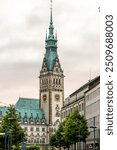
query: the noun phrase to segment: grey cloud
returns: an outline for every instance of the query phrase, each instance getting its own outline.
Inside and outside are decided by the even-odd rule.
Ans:
[[[50,9],[48,7],[50,3],[45,0],[35,1],[35,5],[32,10],[27,16],[25,22],[19,27],[14,27],[4,26],[3,32],[0,26],[0,36],[1,42],[7,40],[0,47],[0,91],[4,94],[0,94],[0,98],[5,99],[12,99],[16,100],[20,93],[22,97],[24,94],[25,96],[32,97],[38,96],[38,79],[37,77],[41,68],[44,53],[45,53],[44,43],[44,39],[46,28],[48,28],[49,22]],[[95,77],[99,72],[99,29],[97,24],[99,21],[97,15],[95,18],[95,14],[94,10],[89,9],[90,7],[85,0],[81,1],[73,0],[72,3],[67,0],[60,0],[53,3],[53,13],[54,27],[57,28],[58,36],[58,52],[62,68],[64,69],[66,78],[65,79],[65,97],[69,95],[72,91],[76,90],[79,86],[88,81],[89,77],[89,69],[93,70],[92,71],[92,77]]]

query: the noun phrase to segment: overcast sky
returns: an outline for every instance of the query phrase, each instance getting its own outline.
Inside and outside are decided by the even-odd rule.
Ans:
[[[38,78],[39,74],[42,64],[43,57],[45,52],[45,37],[46,31],[49,27],[50,11],[50,4],[49,0],[0,0],[0,105],[4,103],[4,104],[15,103],[19,97],[38,98],[39,92],[39,82]],[[99,75],[99,13],[98,9],[99,5],[99,0],[53,0],[53,15],[54,27],[57,31],[58,37],[58,52],[62,68],[63,68],[65,77],[65,97],[66,97],[76,90],[90,79],[90,77],[93,78]]]

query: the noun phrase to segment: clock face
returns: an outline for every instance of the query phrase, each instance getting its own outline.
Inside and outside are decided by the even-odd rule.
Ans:
[[[43,101],[46,102],[47,100],[47,95],[45,93],[43,96]]]
[[[55,95],[55,100],[58,101],[60,100],[60,95],[58,94]]]

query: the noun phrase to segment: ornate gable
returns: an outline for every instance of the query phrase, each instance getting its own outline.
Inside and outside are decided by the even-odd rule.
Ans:
[[[63,73],[63,71],[61,67],[60,62],[58,58],[56,58],[54,65],[53,71],[57,73]]]

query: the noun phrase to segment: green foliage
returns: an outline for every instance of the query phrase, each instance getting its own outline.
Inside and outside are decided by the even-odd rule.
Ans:
[[[0,135],[0,150],[3,150],[4,148],[4,136],[2,135]],[[1,134],[1,130],[0,128],[0,132]]]
[[[26,150],[40,150],[40,146],[33,145],[25,147],[28,149]]]
[[[7,132],[7,134],[10,130],[12,133],[12,144],[17,146],[23,139],[25,137],[25,133],[23,129],[21,127],[18,121],[19,121],[19,117],[14,106],[15,105],[10,105],[7,112],[6,113],[6,114],[3,118],[3,120],[1,124],[0,132],[5,132],[3,133]],[[9,134],[6,136],[10,136]],[[1,142],[1,138],[0,136],[0,140]]]
[[[79,139],[80,137],[80,141],[84,141],[85,142],[87,137],[89,134],[88,128],[87,126],[87,122],[84,117],[85,116],[81,116],[78,111],[76,111],[70,115],[61,123],[60,124],[55,134],[53,134],[50,138],[50,144],[51,146],[60,147],[65,147],[69,148],[71,144],[72,144],[76,143]]]
[[[65,124],[63,128],[64,130],[63,136],[65,139],[67,141],[72,144],[79,140],[79,136],[80,137],[80,141],[85,141],[87,137],[89,134],[87,125],[87,121],[85,120],[84,116],[81,116],[78,111],[75,111],[75,112],[65,119]]]
[[[17,146],[13,145],[12,148],[12,150],[21,150],[21,146]]]

